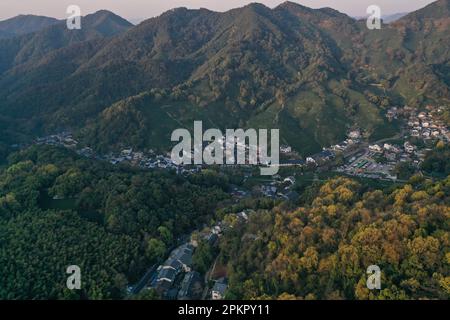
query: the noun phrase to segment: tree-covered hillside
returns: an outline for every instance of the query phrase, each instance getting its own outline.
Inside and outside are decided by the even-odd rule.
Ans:
[[[310,189],[312,200],[301,207],[292,209],[283,205],[271,210],[261,210],[250,215],[248,224],[238,224],[227,233],[221,243],[220,261],[227,266],[230,283],[229,298],[250,299],[450,299],[450,254],[449,250],[450,192],[450,178],[435,182],[416,176],[408,184],[393,190],[373,190],[364,192],[361,184],[346,178],[337,178]],[[367,268],[374,264],[381,268],[381,290],[369,290],[366,286]]]
[[[145,172],[128,168],[115,168],[105,163],[83,159],[65,150],[39,146],[12,155],[8,167],[0,171],[0,281],[0,299],[44,299],[80,298],[97,299],[124,298],[127,285],[135,283],[151,265],[167,254],[168,249],[177,243],[179,237],[213,218],[215,206],[227,197],[223,190],[227,187],[227,178],[203,174],[190,181],[168,172]],[[71,291],[66,288],[66,268],[70,265],[79,265],[82,272],[83,290]]]
[[[60,21],[54,18],[47,17],[43,16],[27,15],[20,15],[6,20],[0,21],[0,39],[5,38],[11,38],[20,35],[36,32],[41,30],[52,25],[59,23]]]

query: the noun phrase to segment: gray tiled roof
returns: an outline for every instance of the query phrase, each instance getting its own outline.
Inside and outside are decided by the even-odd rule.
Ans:
[[[225,292],[227,288],[227,285],[223,283],[217,282],[216,282],[213,287],[212,291],[218,292],[222,295],[224,295]]]

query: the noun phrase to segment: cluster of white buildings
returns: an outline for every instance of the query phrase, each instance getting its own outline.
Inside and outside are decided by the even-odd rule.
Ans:
[[[112,164],[119,164],[117,163],[127,162],[133,165],[148,168],[169,168],[176,169],[177,166],[172,163],[170,157],[162,155],[155,155],[151,150],[149,155],[144,153],[140,151],[135,151],[131,148],[125,148],[120,153],[116,154],[111,153],[103,157]]]
[[[35,140],[36,145],[37,144],[44,144],[48,145],[61,146],[72,149],[76,148],[78,145],[78,141],[74,139],[71,133],[69,132],[62,132],[62,133],[50,135],[45,137],[40,137]]]
[[[436,119],[435,111],[429,106],[427,109],[430,111],[423,111],[418,113],[414,110],[409,111],[409,116],[407,124],[408,128],[409,135],[412,137],[420,138],[424,140],[434,139],[438,139],[450,141],[450,134],[447,128],[444,123],[440,120]]]
[[[72,134],[68,132],[63,132],[61,133],[38,138],[35,141],[36,144],[42,144],[65,147],[73,150],[78,154],[84,157],[97,159],[107,161],[114,165],[125,163],[143,168],[154,169],[154,168],[167,169],[174,169],[179,174],[192,174],[201,170],[201,166],[197,165],[185,166],[178,166],[173,163],[169,155],[157,155],[152,149],[147,153],[139,151],[135,151],[131,148],[126,148],[116,153],[110,153],[106,155],[98,155],[91,147],[79,147],[79,142],[73,138]]]
[[[362,135],[359,129],[355,129],[357,130],[350,131],[347,136],[348,136],[348,138],[342,142],[338,144],[331,146],[330,149],[336,152],[342,152],[346,151],[351,147],[357,145],[360,141]]]

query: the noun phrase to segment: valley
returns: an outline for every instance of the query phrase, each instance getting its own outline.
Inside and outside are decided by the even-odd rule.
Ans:
[[[0,22],[0,300],[449,300],[450,294],[450,0],[437,0],[416,11],[390,18],[377,30],[368,29],[364,19],[356,19],[332,8],[313,9],[289,0],[274,7],[253,3],[222,12],[202,9],[175,8],[134,25],[116,13],[103,9],[81,17],[82,29],[68,30],[65,20],[33,15],[20,15]],[[235,149],[223,153],[228,129],[266,134],[236,142],[236,149],[257,157],[254,163],[234,163]],[[81,273],[81,289],[67,287],[67,266],[78,266]],[[372,289],[366,284],[368,266],[377,266],[381,271],[381,288]],[[175,161],[171,150],[185,135],[188,147],[174,150],[190,161]],[[225,161],[225,165],[204,161],[204,149]],[[206,145],[213,140],[223,147],[211,151]],[[203,133],[209,128],[218,133],[214,140]],[[272,145],[268,132],[280,135]],[[262,169],[276,169],[271,175],[262,175]],[[268,151],[279,156],[269,161]],[[186,305],[185,313],[195,312]]]

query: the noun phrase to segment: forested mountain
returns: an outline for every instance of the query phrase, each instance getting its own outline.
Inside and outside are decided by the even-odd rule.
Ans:
[[[22,72],[26,73],[32,70],[34,64],[46,62],[40,60],[49,53],[58,54],[58,49],[70,47],[72,45],[87,41],[111,36],[125,31],[130,28],[132,24],[116,15],[108,11],[103,10],[83,17],[82,20],[81,29],[77,29],[71,30],[67,29],[66,21],[61,21],[41,30],[10,39],[0,40],[1,55],[0,72],[12,69],[12,73],[19,77],[19,74],[14,73],[14,68],[23,64]],[[77,50],[75,47],[71,50]]]
[[[0,39],[5,38],[11,38],[15,36],[31,33],[38,31],[55,24],[59,23],[60,21],[54,18],[46,17],[42,16],[28,15],[20,15],[6,20],[0,21]]]
[[[368,49],[363,58],[372,68],[372,77],[380,78],[380,83],[385,90],[391,90],[402,97],[407,98],[406,102],[412,105],[424,103],[430,97],[440,98],[448,102],[450,95],[449,87],[450,81],[449,75],[450,47],[450,36],[448,32],[450,24],[450,0],[439,0],[420,10],[411,13],[391,24],[387,30],[380,30],[381,36],[369,32],[365,42]]]
[[[287,2],[273,9],[260,4],[252,4],[222,13],[205,10],[174,9],[133,27],[115,14],[104,11],[84,17],[82,30],[65,30],[63,25],[56,25],[32,34],[0,41],[0,126],[6,139],[19,133],[28,135],[65,129],[79,130],[78,135],[100,149],[132,144],[136,147],[155,147],[167,149],[172,130],[181,126],[191,127],[193,119],[200,119],[215,127],[257,127],[280,128],[283,142],[291,144],[303,154],[308,154],[343,138],[349,127],[356,125],[364,129],[369,137],[390,136],[395,129],[384,120],[384,107],[405,104],[418,105],[424,102],[449,100],[449,89],[448,0],[440,0],[389,25],[383,25],[382,30],[368,30],[364,24],[330,8],[314,9]],[[7,126],[17,120],[20,125]]]

